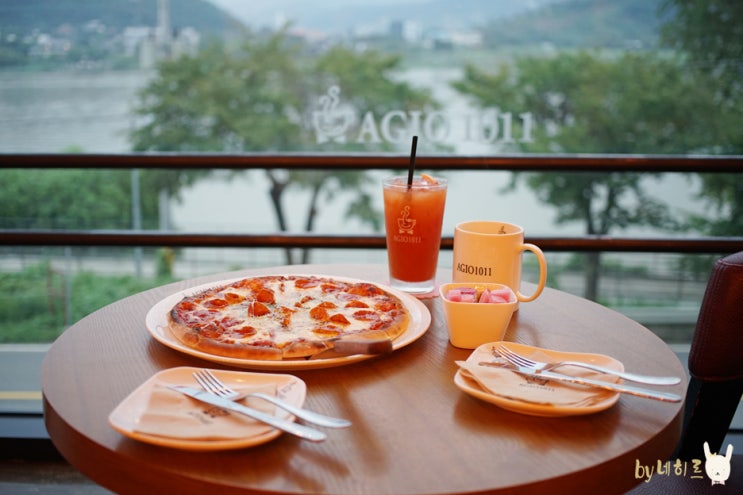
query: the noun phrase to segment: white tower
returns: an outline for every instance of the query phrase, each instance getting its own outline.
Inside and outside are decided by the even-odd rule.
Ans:
[[[169,6],[168,0],[158,0],[157,25],[155,35],[156,46],[160,57],[165,58],[168,56],[172,40],[171,27],[170,29]]]

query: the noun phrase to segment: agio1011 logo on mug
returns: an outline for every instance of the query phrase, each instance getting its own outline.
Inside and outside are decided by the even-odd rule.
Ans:
[[[491,283],[499,283],[507,285],[513,290],[520,302],[534,301],[542,292],[546,284],[547,266],[543,252],[534,244],[524,243],[524,229],[518,225],[494,221],[466,221],[455,226],[453,256],[453,271],[452,278],[454,282]],[[520,292],[522,273],[522,255],[523,251],[531,251],[536,257],[539,264],[539,279],[536,290],[530,295],[525,295]]]

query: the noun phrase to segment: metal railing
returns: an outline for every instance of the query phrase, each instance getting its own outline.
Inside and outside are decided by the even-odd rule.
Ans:
[[[408,157],[395,154],[311,154],[303,153],[203,154],[160,153],[150,154],[0,154],[0,168],[37,169],[233,169],[242,170],[265,169],[320,170],[408,170]],[[273,234],[254,234],[179,232],[148,230],[74,230],[0,229],[0,245],[15,246],[132,246],[205,247],[336,248],[385,249],[384,235],[338,235],[277,233]],[[417,157],[418,168],[429,170],[491,170],[517,172],[593,172],[598,171],[615,172],[740,174],[743,181],[743,156],[578,155],[521,155],[475,156],[434,155]],[[640,238],[605,236],[582,236],[578,237],[532,237],[527,240],[552,251],[658,252],[681,253],[729,253],[743,250],[743,237],[670,237]],[[454,239],[445,236],[442,240],[442,248],[451,250]]]

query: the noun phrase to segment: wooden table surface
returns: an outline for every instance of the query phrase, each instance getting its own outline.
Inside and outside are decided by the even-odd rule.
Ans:
[[[625,395],[607,411],[585,416],[542,418],[509,412],[462,393],[453,383],[457,360],[466,359],[470,351],[451,347],[439,299],[424,300],[433,317],[431,327],[418,341],[391,354],[342,367],[289,372],[307,382],[307,408],[353,420],[352,428],[330,431],[324,443],[310,443],[285,434],[268,443],[247,449],[200,453],[153,446],[124,437],[109,426],[107,416],[135,388],[161,370],[178,366],[227,367],[180,353],[154,340],[145,328],[145,317],[150,308],[164,297],[197,284],[239,276],[270,273],[312,273],[353,277],[385,283],[388,272],[385,265],[309,265],[246,270],[180,282],[128,297],[91,314],[68,329],[50,348],[41,368],[46,426],[55,445],[70,463],[99,484],[119,493],[240,494],[350,494],[577,493],[621,493],[641,481],[635,477],[637,463],[655,464],[671,455],[681,431],[682,404],[652,401]],[[604,353],[619,359],[631,371],[685,377],[683,366],[669,347],[646,328],[618,313],[578,297],[548,288],[536,302],[520,304],[504,340],[564,351]],[[662,389],[684,395],[686,378],[679,385]],[[449,280],[450,270],[439,270],[439,280]]]

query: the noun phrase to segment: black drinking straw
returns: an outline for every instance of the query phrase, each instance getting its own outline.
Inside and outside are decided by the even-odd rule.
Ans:
[[[415,167],[416,152],[418,136],[416,134],[412,139],[411,153],[410,156],[408,177],[407,184],[407,189],[411,189],[414,175]]]

